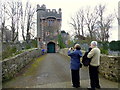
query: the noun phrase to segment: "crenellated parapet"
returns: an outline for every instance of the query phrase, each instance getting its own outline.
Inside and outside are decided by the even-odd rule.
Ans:
[[[61,19],[62,11],[61,13],[61,8],[58,9],[58,11],[55,9],[46,9],[46,7],[43,3],[43,5],[39,6],[41,5],[37,5],[37,12],[41,12],[41,17],[47,18],[48,17],[54,17],[58,19]]]

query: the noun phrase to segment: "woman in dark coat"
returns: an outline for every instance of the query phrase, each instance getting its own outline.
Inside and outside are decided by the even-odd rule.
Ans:
[[[71,58],[70,65],[71,71],[72,81],[73,87],[77,88],[80,87],[80,80],[79,75],[79,71],[81,64],[80,59],[82,56],[82,52],[80,50],[81,48],[79,44],[76,44],[74,48],[75,48],[74,52],[72,49],[71,51],[71,47],[68,51],[68,56],[72,57]]]

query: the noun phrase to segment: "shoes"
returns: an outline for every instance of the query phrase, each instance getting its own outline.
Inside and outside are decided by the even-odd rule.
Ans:
[[[81,87],[79,85],[77,86],[72,85],[72,87],[77,88]]]
[[[95,90],[95,88],[86,88],[89,90]]]
[[[101,87],[100,86],[96,86],[97,89],[101,89]]]
[[[100,86],[97,86],[94,88],[86,88],[89,90],[96,90],[94,89],[97,88],[97,89],[101,89],[101,87]]]

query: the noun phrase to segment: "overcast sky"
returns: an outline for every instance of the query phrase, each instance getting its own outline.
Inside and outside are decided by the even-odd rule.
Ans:
[[[106,8],[107,13],[114,13],[114,9],[116,9],[117,11],[118,7],[118,1],[120,0],[29,0],[29,2],[33,4],[33,6],[37,5],[38,4],[40,5],[45,4],[47,9],[57,9],[57,11],[60,7],[62,10],[62,28],[60,29],[67,31],[65,32],[70,32],[68,33],[72,34],[71,32],[72,28],[69,24],[70,20],[71,17],[75,15],[75,14],[81,7],[85,7],[86,8],[88,6],[93,7],[99,4],[102,4],[108,6]],[[117,40],[118,38],[118,29],[117,20],[116,20],[113,25],[113,28],[111,29],[110,36],[110,41],[113,40]],[[20,0],[26,3],[27,0]]]
[[[73,28],[69,25],[70,19],[71,17],[75,15],[75,14],[80,8],[84,8],[84,7],[86,8],[88,6],[93,7],[101,3],[101,4],[105,4],[106,6],[106,12],[109,13],[114,13],[115,8],[117,11],[118,5],[118,1],[120,0],[30,0],[30,3],[31,1],[34,5],[38,4],[43,5],[41,4],[45,4],[48,9],[57,9],[57,11],[60,7],[62,10],[62,27],[61,29],[66,31],[70,33],[71,34],[72,34],[71,29]],[[110,40],[109,38],[110,42],[112,40],[117,40],[118,38],[118,28],[117,21],[116,19],[113,25],[113,29],[112,27],[110,34]]]

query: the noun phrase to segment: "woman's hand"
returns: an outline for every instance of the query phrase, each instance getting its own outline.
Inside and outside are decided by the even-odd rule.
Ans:
[[[71,47],[70,46],[69,51],[74,50],[74,49],[75,48]]]

